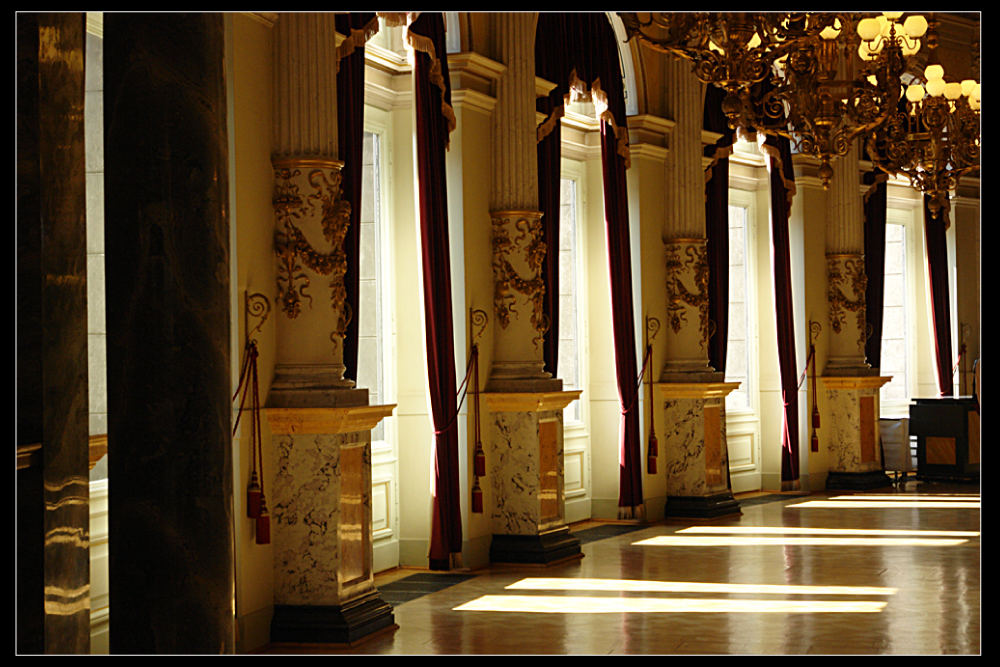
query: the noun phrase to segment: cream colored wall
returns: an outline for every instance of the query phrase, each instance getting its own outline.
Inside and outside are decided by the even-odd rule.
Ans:
[[[464,377],[471,350],[470,309],[478,309],[487,312],[488,324],[478,341],[481,353],[479,371],[480,391],[485,387],[492,361],[492,337],[494,331],[492,253],[492,225],[489,207],[491,199],[491,123],[494,100],[487,95],[463,88],[455,89],[453,81],[452,101],[457,123],[447,155],[449,212],[452,229],[461,232],[451,234],[452,251],[461,253],[461,273],[452,276],[456,300],[461,299],[461,307],[455,307],[453,314],[456,336],[455,361],[459,384]],[[470,498],[475,450],[473,396],[470,392],[462,406],[459,465],[462,515],[465,519],[463,526],[463,566],[480,567],[488,564],[491,539],[489,513],[472,513]],[[489,414],[482,403],[480,409],[481,438],[488,437]],[[491,487],[484,478],[480,483],[484,494],[484,509],[492,506]]]
[[[665,292],[666,272],[662,234],[665,203],[665,162],[668,158],[668,150],[651,138],[648,143],[631,143],[631,166],[627,173],[630,215],[639,219],[639,259],[642,268],[641,299],[636,300],[635,306],[642,314],[640,333],[644,331],[647,317],[657,319],[661,326],[653,340],[653,351],[641,386],[642,400],[641,420],[644,433],[649,434],[649,379],[657,383],[665,360],[665,340],[670,333],[667,321],[667,304]],[[663,519],[666,503],[666,480],[662,454],[658,460],[658,474],[649,476],[646,461],[648,434],[641,443],[641,464],[643,468],[643,493],[647,517],[651,520]],[[665,425],[653,423],[659,437],[661,452],[664,445],[663,437]],[[645,352],[645,336],[640,351]]]
[[[281,315],[275,302],[276,281],[273,242],[274,223],[271,202],[273,180],[270,162],[271,141],[271,28],[267,23],[244,14],[227,14],[226,19],[229,98],[236,102],[230,105],[230,184],[231,230],[235,237],[232,247],[232,321],[238,325],[233,328],[233,394],[236,390],[246,333],[244,325],[244,293],[263,293],[270,301],[271,311],[262,330],[256,334],[260,355],[258,361],[261,401],[264,405],[273,375],[275,352],[275,319]],[[236,551],[236,608],[239,651],[252,650],[268,642],[270,618],[273,607],[273,565],[271,545],[256,545],[253,520],[246,518],[245,495],[251,467],[248,421],[241,421],[240,429],[233,441],[235,539]],[[273,472],[270,435],[266,420],[262,420],[263,480],[265,495],[272,486]],[[259,320],[251,318],[248,325],[253,328]]]
[[[805,308],[804,335],[809,339],[809,322],[819,323],[820,333],[815,339],[815,360],[817,397],[820,414],[826,414],[825,394],[821,379],[828,358],[829,312],[827,292],[826,243],[826,194],[817,178],[797,172],[797,189],[792,217],[801,220],[805,233]],[[825,436],[830,431],[822,429],[822,419],[817,434],[820,444],[818,452],[812,452],[809,447],[811,438],[812,370],[803,388],[808,392],[799,402],[805,402],[805,433],[806,455],[800,459],[800,469],[809,475],[811,488],[822,488],[829,466]],[[768,488],[780,488],[780,458],[778,464],[779,484]],[[804,368],[805,360],[804,356],[800,362]]]

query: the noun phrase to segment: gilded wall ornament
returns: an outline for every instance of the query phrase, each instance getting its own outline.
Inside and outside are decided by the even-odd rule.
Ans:
[[[516,293],[523,295],[532,304],[531,325],[540,334],[534,339],[537,346],[548,326],[548,319],[544,312],[544,297],[546,288],[541,272],[548,246],[543,240],[541,218],[538,212],[495,212],[493,216],[493,235],[494,307],[497,321],[503,329],[509,326],[512,312],[517,318]],[[528,268],[528,277],[522,276],[510,261],[515,257],[519,257]],[[511,226],[516,234],[511,238]]]
[[[840,334],[846,323],[846,312],[858,314],[859,344],[863,345],[866,338],[864,316],[867,281],[863,257],[856,255],[831,255],[827,257],[828,269],[828,297],[831,326],[834,332]],[[847,293],[854,294],[853,298],[848,297]]]
[[[668,321],[676,334],[687,322],[687,307],[697,309],[699,314],[699,328],[702,348],[706,346],[709,335],[708,290],[709,272],[706,241],[695,239],[690,241],[678,240],[665,243],[667,311]],[[685,284],[685,277],[690,277],[693,283],[694,290],[689,290]]]
[[[310,279],[305,269],[330,278],[330,307],[338,315],[337,334],[343,335],[350,318],[350,311],[346,303],[346,288],[343,280],[347,267],[344,243],[350,220],[350,204],[341,197],[341,177],[338,165],[318,166],[303,161],[303,168],[298,168],[293,163],[276,165],[273,204],[277,221],[275,236],[275,253],[278,259],[278,302],[285,313],[291,318],[296,318],[301,311],[303,299],[308,299],[311,305],[312,297],[307,291],[310,286]],[[322,252],[315,249],[305,236],[300,225],[317,218],[324,237],[331,247],[330,251]],[[303,197],[301,190],[307,188],[309,193]],[[307,171],[303,180],[303,169]]]

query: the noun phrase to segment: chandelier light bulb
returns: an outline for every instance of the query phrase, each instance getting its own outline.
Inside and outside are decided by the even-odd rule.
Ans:
[[[865,18],[860,20],[857,26],[857,31],[862,40],[866,41],[870,41],[879,35],[880,29],[878,21],[874,18]]]
[[[966,79],[961,82],[962,95],[967,96],[971,96],[975,89],[976,83],[973,79]]]
[[[939,64],[931,64],[926,67],[924,73],[925,80],[929,82],[933,80],[943,80],[944,72],[943,66]]]
[[[887,19],[892,21],[896,21],[902,16],[903,12],[883,12],[883,16]]]
[[[919,84],[911,84],[906,89],[906,99],[910,102],[915,103],[921,101],[925,95],[925,91],[923,86]]]
[[[921,15],[909,15],[903,23],[903,28],[906,34],[913,38],[918,38],[923,36],[926,32],[928,25],[926,18]]]
[[[962,96],[962,87],[960,83],[956,82],[949,82],[945,84],[944,93],[947,100],[956,100]]]
[[[926,89],[928,94],[933,97],[939,97],[944,93],[946,85],[942,78],[938,78],[934,79],[927,80]]]
[[[881,36],[886,38],[889,37],[892,31],[893,22],[889,21],[884,15],[876,18],[879,26],[879,32]]]

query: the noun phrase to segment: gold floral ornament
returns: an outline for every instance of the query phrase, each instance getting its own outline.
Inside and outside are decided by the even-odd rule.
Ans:
[[[696,308],[699,313],[699,329],[703,348],[707,342],[709,330],[708,297],[709,271],[705,241],[694,240],[690,242],[676,241],[666,245],[665,249],[667,309],[669,321],[672,328],[676,334],[687,321],[686,307]],[[685,274],[693,277],[694,291],[688,289],[683,280]]]
[[[513,214],[509,216],[494,213],[493,229],[494,306],[498,322],[503,329],[510,325],[511,312],[517,316],[515,292],[526,296],[532,305],[531,325],[540,335],[535,340],[536,346],[542,334],[548,327],[548,319],[544,313],[544,299],[546,288],[541,272],[548,246],[543,240],[541,218],[537,215]],[[521,254],[529,270],[529,277],[523,277],[511,263],[511,255],[515,252]],[[517,218],[514,226],[518,233],[512,240],[507,223],[513,218]]]
[[[312,190],[303,200],[297,180],[301,178],[302,170],[288,166],[276,166],[276,180],[273,204],[278,221],[275,237],[275,252],[278,258],[278,302],[285,313],[293,320],[300,313],[303,298],[312,299],[306,290],[311,285],[306,268],[318,274],[330,277],[331,309],[338,314],[339,319],[336,333],[343,334],[350,317],[346,301],[346,289],[343,279],[347,269],[347,261],[344,245],[350,218],[350,204],[341,197],[341,179],[339,168],[312,168],[305,179]],[[315,214],[318,205],[320,215],[320,225],[324,237],[331,247],[330,252],[320,252],[309,243],[298,223],[307,214]]]
[[[863,259],[855,256],[845,257],[831,255],[828,259],[828,299],[830,306],[830,314],[831,328],[839,334],[846,323],[846,312],[859,313],[859,342],[863,345],[865,338],[865,328],[863,322],[863,314],[866,306],[865,297],[867,282]],[[845,293],[845,288],[853,294],[855,298],[849,298]]]

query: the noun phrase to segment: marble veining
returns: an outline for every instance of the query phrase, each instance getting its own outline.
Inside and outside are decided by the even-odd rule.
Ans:
[[[867,472],[881,469],[880,463],[876,461],[862,462],[860,434],[861,424],[859,403],[861,396],[874,396],[874,390],[826,389],[827,411],[831,417],[823,422],[830,425],[827,435],[827,447],[830,471],[845,472]]]
[[[487,445],[488,476],[491,493],[490,513],[491,529],[494,534],[535,535],[541,530],[564,523],[562,428],[560,411],[535,413],[513,412],[493,413],[490,435]],[[543,517],[540,503],[542,470],[539,449],[539,421],[554,419],[558,422],[556,445],[554,460],[557,470],[557,487],[558,518]]]
[[[672,399],[663,401],[661,413],[657,418],[661,445],[661,457],[667,484],[667,494],[671,496],[704,496],[727,488],[725,472],[728,465],[724,403],[717,398],[696,399]],[[720,445],[721,467],[723,474],[719,483],[710,485],[706,478],[705,423],[705,406],[720,406]]]
[[[340,510],[343,473],[370,477],[370,447],[367,431],[335,435],[315,434],[294,435],[286,434],[274,436],[275,468],[273,490],[268,500],[270,507],[274,548],[275,604],[307,605],[334,605],[342,602],[343,594],[338,577],[342,552],[340,524],[342,519]],[[345,471],[340,469],[341,453],[344,448],[360,445],[365,448],[360,471]],[[370,518],[371,505],[370,486],[364,485],[361,503],[364,513]]]

